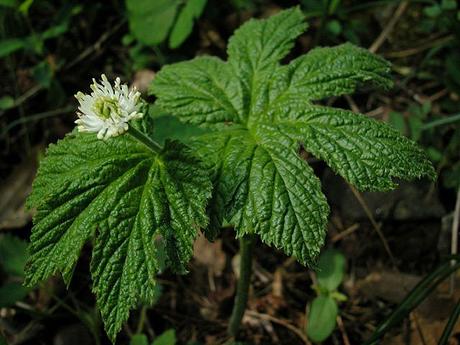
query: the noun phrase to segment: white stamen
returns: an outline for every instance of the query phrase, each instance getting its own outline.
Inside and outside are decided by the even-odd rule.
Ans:
[[[121,85],[121,78],[116,78],[113,88],[106,76],[102,73],[100,85],[94,78],[90,87],[93,91],[90,95],[78,92],[75,96],[79,103],[77,114],[78,118],[75,122],[80,132],[92,132],[97,133],[97,138],[106,140],[111,137],[117,136],[127,131],[129,127],[128,122],[133,119],[141,118],[144,114],[139,112],[141,104],[139,101],[140,93],[134,88],[130,90],[126,84]]]

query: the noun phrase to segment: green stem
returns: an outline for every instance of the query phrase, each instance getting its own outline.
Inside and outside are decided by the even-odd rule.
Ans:
[[[452,123],[459,121],[460,121],[460,114],[456,114],[441,119],[430,122],[422,126],[422,130],[427,130],[435,127]]]
[[[137,140],[141,143],[148,147],[150,150],[157,154],[158,154],[162,151],[162,147],[156,142],[137,129],[131,126],[129,126],[128,133]]]
[[[254,235],[246,235],[240,238],[240,274],[233,308],[229,324],[228,331],[229,335],[235,337],[238,333],[248,300],[249,289],[252,270],[252,254],[255,241]]]
[[[380,343],[380,340],[390,328],[400,324],[404,318],[428,296],[438,285],[454,272],[460,268],[459,255],[451,255],[439,266],[421,281],[412,289],[398,306],[374,331],[370,339],[363,343],[366,345],[375,345]],[[451,260],[455,260],[455,264],[451,266]]]
[[[139,319],[136,331],[136,334],[140,334],[143,330],[146,318],[147,307],[143,306],[142,307],[140,313]]]

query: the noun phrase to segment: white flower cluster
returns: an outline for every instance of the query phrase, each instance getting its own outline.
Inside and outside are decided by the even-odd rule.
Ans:
[[[139,112],[141,104],[140,100],[140,93],[134,88],[130,90],[126,84],[121,85],[120,78],[116,78],[113,88],[106,76],[102,73],[100,85],[94,78],[91,87],[93,92],[89,95],[79,92],[75,96],[80,103],[77,114],[78,118],[75,122],[78,126],[79,132],[92,132],[97,133],[97,139],[107,139],[111,137],[117,136],[127,131],[129,127],[128,122],[133,119],[141,118],[143,114]]]

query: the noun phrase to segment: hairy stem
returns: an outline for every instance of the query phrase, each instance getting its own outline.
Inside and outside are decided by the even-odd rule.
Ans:
[[[138,141],[146,146],[152,151],[157,154],[158,154],[162,151],[162,147],[156,142],[137,129],[131,126],[129,126],[128,133]]]
[[[229,335],[235,337],[238,333],[245,310],[247,305],[250,282],[252,270],[252,254],[255,241],[254,235],[246,235],[240,238],[240,274],[233,308],[229,324],[228,331]]]

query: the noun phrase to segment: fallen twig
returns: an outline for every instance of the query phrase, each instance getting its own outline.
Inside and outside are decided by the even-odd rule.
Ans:
[[[344,345],[350,345],[350,343],[346,330],[344,326],[343,321],[340,315],[338,315],[337,318],[337,324],[341,332]]]
[[[246,313],[251,316],[257,318],[271,321],[272,322],[280,325],[288,329],[298,336],[304,343],[308,345],[312,345],[303,331],[286,321],[272,316],[271,315],[259,313],[251,310],[247,310]]]
[[[373,53],[376,53],[377,51],[387,38],[406,9],[409,3],[409,1],[402,1],[397,8],[385,27],[377,38],[369,48],[368,50]]]
[[[359,224],[357,223],[355,223],[343,231],[335,235],[331,238],[331,242],[335,243],[336,242],[343,239],[344,238],[359,229]]]
[[[360,204],[366,214],[372,225],[375,230],[380,238],[387,253],[394,267],[397,268],[397,264],[394,256],[389,246],[387,241],[382,232],[379,224],[377,223],[365,201],[359,191],[351,185],[349,185],[350,188],[357,200]]]

